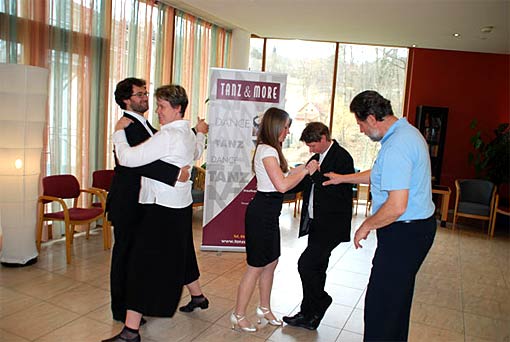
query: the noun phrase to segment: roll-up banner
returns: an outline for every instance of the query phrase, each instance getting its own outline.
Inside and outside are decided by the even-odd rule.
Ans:
[[[210,69],[210,90],[208,106],[208,115],[209,131],[207,145],[206,182],[203,216],[203,234],[201,250],[230,251],[245,251],[245,227],[244,220],[246,207],[256,193],[256,180],[251,168],[252,157],[254,152],[257,133],[263,114],[270,107],[284,108],[286,82],[287,74],[215,68]]]

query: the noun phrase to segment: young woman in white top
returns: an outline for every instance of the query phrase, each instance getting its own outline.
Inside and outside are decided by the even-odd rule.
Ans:
[[[257,330],[246,317],[246,309],[258,280],[259,286],[260,304],[255,311],[260,322],[265,319],[271,325],[279,326],[283,323],[274,316],[270,308],[270,298],[274,273],[280,254],[280,242],[279,217],[283,201],[283,193],[293,188],[306,176],[314,173],[318,166],[317,161],[313,160],[307,165],[302,165],[288,173],[288,164],[283,154],[281,145],[288,133],[291,121],[287,112],[277,108],[270,108],[264,113],[257,136],[256,149],[252,163],[252,168],[255,173],[257,181],[257,193],[246,209],[245,228],[247,263],[247,269],[239,285],[235,310],[230,317],[233,330],[237,327],[243,331],[252,332]]]
[[[199,273],[192,238],[192,210],[191,181],[177,183],[172,187],[152,179],[142,177],[142,183],[139,202],[143,204],[144,214],[140,228],[135,234],[134,245],[129,259],[126,302],[127,312],[125,326],[121,333],[105,341],[114,342],[118,341],[139,342],[141,339],[138,331],[142,315],[165,317],[173,317],[181,295],[182,287],[185,283],[193,296],[192,288],[200,290],[198,283]],[[197,136],[193,133],[187,120],[182,119],[188,103],[186,92],[181,86],[171,85],[158,88],[155,94],[157,101],[157,113],[162,129],[148,140],[134,147],[129,146],[123,129],[132,122],[126,118],[121,118],[117,124],[113,140],[120,165],[132,167],[144,165],[159,159],[181,167],[190,166],[200,156],[204,149],[207,124],[197,125]]]

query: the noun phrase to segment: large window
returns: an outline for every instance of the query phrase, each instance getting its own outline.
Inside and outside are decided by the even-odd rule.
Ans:
[[[401,118],[405,88],[405,79],[408,54],[409,49],[360,45],[338,44],[337,72],[334,76],[336,43],[289,40],[266,39],[266,58],[265,71],[287,73],[286,103],[285,108],[293,119],[290,134],[284,145],[284,152],[290,164],[302,163],[310,156],[308,149],[299,139],[301,133],[307,122],[321,121],[332,129],[332,137],[352,154],[356,168],[362,170],[371,168],[379,149],[379,143],[373,142],[360,131],[353,114],[349,110],[349,104],[354,96],[364,90],[376,90],[391,101],[396,116]],[[263,39],[252,37],[250,52],[250,70],[263,70],[257,66],[262,63],[263,47]],[[330,105],[334,94],[334,106]],[[333,84],[337,84],[334,91]]]
[[[364,90],[375,90],[391,101],[394,113],[398,117],[402,117],[402,110],[405,88],[406,70],[408,49],[371,46],[340,44],[339,49],[338,68],[335,93],[335,101],[333,117],[332,137],[338,141],[340,145],[347,149],[353,157],[356,169],[365,170],[371,168],[380,147],[379,143],[372,142],[367,136],[360,132],[354,116],[349,110],[349,106],[353,97]]]
[[[284,145],[284,152],[291,165],[292,164],[305,162],[309,155],[308,149],[303,143],[299,141],[300,135],[307,122],[320,121],[329,126],[335,51],[335,43],[316,42],[295,40],[287,40],[267,39],[266,71],[287,74],[287,84],[285,98],[285,108],[293,120],[289,135]]]
[[[262,71],[263,51],[264,43],[264,39],[258,38],[251,38],[250,41],[250,51],[249,66],[249,70],[256,71]]]

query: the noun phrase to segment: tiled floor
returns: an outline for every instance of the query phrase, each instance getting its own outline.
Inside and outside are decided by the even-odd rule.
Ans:
[[[467,227],[453,232],[450,228],[439,228],[436,240],[418,276],[411,318],[410,341],[510,341],[510,239],[503,226],[491,241],[481,232],[481,228],[471,229]],[[77,341],[99,341],[119,331],[123,324],[112,322],[109,304],[109,271],[110,251],[103,251],[101,234],[98,230],[88,241],[81,235],[75,239],[72,265],[66,266],[63,240],[43,245],[39,260],[35,265],[21,268],[0,268],[0,342],[36,341],[41,342]],[[343,243],[333,251],[328,272],[327,289],[334,301],[318,330],[312,331],[286,326],[280,328],[262,325],[256,334],[241,333],[230,329],[229,314],[233,309],[237,287],[245,267],[245,253],[197,252],[202,275],[200,279],[204,292],[212,302],[209,309],[188,314],[177,313],[172,319],[150,318],[141,331],[144,342],[159,341],[271,341],[275,342],[308,341],[361,341],[363,328],[363,300],[371,265],[371,259],[376,243],[375,234],[371,234],[361,250],[355,250],[352,243]],[[272,299],[272,309],[280,317],[297,311],[301,298],[301,289],[296,263],[307,242],[305,238],[297,239],[298,219],[292,218],[292,208],[285,205],[281,220],[282,242],[282,255],[276,271]],[[201,240],[201,209],[195,209],[194,216],[195,243],[198,250]],[[255,321],[255,308],[258,302],[256,293],[250,305],[250,320]],[[354,229],[362,222],[364,210],[353,221]],[[189,300],[186,289],[183,293],[183,304]]]

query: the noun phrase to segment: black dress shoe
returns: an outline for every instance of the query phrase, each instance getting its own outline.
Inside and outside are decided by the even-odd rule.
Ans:
[[[122,334],[122,332],[117,335],[111,338],[104,340],[101,341],[104,342],[141,342],[141,337],[139,334],[136,336],[132,338],[126,338],[121,336]]]
[[[303,313],[299,312],[296,315],[292,316],[283,316],[282,320],[286,323],[290,325],[295,325],[296,323],[297,322],[304,319],[305,317]]]
[[[297,315],[290,317],[283,317],[283,321],[292,326],[304,328],[310,330],[316,330],[318,327],[321,321],[321,317],[317,315],[315,315],[307,316],[301,313],[298,313]]]
[[[193,312],[196,308],[199,308],[203,310],[208,308],[209,304],[209,302],[207,298],[203,296],[203,300],[197,300],[193,299],[186,305],[179,308],[179,311],[189,313],[189,312]]]

